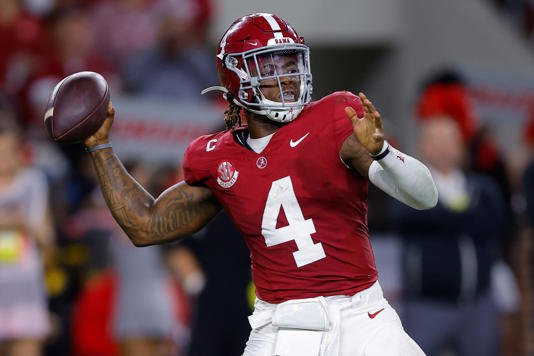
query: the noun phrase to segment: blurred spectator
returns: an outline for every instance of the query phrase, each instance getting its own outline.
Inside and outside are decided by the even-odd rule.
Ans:
[[[45,34],[40,23],[39,19],[24,11],[20,0],[1,0],[0,5],[0,50],[0,87],[4,88],[7,92],[13,95],[19,92],[37,69],[38,63],[36,57],[45,49]]]
[[[48,19],[48,28],[52,43],[52,51],[49,51],[46,60],[45,74],[57,75],[60,79],[67,75],[84,70],[90,70],[98,72],[104,75],[113,73],[113,68],[107,59],[100,55],[95,50],[95,36],[91,24],[90,18],[86,8],[79,6],[70,6],[57,9]]]
[[[529,221],[530,225],[534,227],[534,103],[531,103],[529,110],[529,118],[526,124],[523,136],[523,140],[527,147],[529,151],[530,156],[525,169],[524,176],[524,185],[525,195],[527,203],[527,214]]]
[[[222,211],[205,229],[181,242],[169,252],[176,265],[190,250],[194,253],[202,267],[203,273],[202,277],[190,272],[184,279],[184,287],[192,294],[197,295],[194,304],[191,341],[189,347],[188,356],[229,356],[240,355],[244,349],[250,333],[250,326],[248,322],[248,316],[251,312],[247,298],[247,288],[251,280],[249,252],[243,237],[236,229],[227,213]],[[209,341],[205,338],[209,334]]]
[[[177,12],[178,17],[187,17],[191,18],[192,31],[188,35],[195,37],[195,41],[204,42],[211,14],[211,0],[113,0],[111,1],[102,1],[94,6],[92,13],[93,24],[95,31],[97,49],[117,66],[121,65],[128,57],[147,50],[155,46],[158,30],[158,26],[162,16],[172,15]]]
[[[102,73],[113,85],[113,68],[107,60],[96,53],[94,49],[94,37],[89,18],[84,8],[75,5],[56,9],[51,15],[47,17],[45,34],[39,38],[39,44],[43,47],[37,54],[34,60],[38,65],[32,70],[19,93],[19,108],[24,118],[25,129],[32,138],[43,138],[47,137],[42,121],[44,108],[53,87],[63,78],[68,75],[79,71],[90,70]]]
[[[89,197],[87,204],[79,213],[77,226],[84,231],[84,238],[91,251],[91,258],[98,273],[91,276],[82,292],[75,311],[74,325],[75,349],[77,355],[91,355],[97,354],[114,355],[119,348],[124,356],[151,356],[177,354],[184,346],[188,336],[187,321],[188,303],[177,287],[165,265],[160,245],[138,248],[133,245],[114,221],[106,206],[100,191],[96,189]],[[165,170],[145,164],[135,164],[130,169],[133,175],[151,191],[160,191],[168,175]],[[98,333],[98,342],[89,336]]]
[[[46,178],[37,170],[25,166],[22,148],[17,127],[12,113],[3,109],[0,113],[0,286],[0,342],[4,343],[7,349],[7,355],[24,356],[41,355],[42,343],[50,330],[49,317],[43,279],[43,255],[47,253],[53,242],[54,235],[48,203],[48,190]]]
[[[393,199],[375,186],[370,184],[367,200],[368,208],[368,217],[369,233],[376,265],[380,273],[380,284],[385,295],[389,303],[393,305],[398,311],[402,310],[402,275],[401,266],[402,244],[399,236],[394,226],[392,217]],[[393,140],[388,137],[388,141],[390,144]],[[399,147],[393,143],[394,147]]]
[[[527,299],[525,304],[527,305],[526,312],[530,314],[530,320],[526,327],[529,331],[530,344],[529,347],[530,352],[534,351],[534,346],[532,342],[534,335],[533,331],[534,327],[534,298],[532,291],[533,282],[531,269],[533,265],[532,246],[532,240],[534,228],[534,102],[529,107],[529,115],[523,135],[524,142],[528,151],[528,160],[526,163],[523,175],[523,187],[526,200],[526,211],[527,223],[525,227],[527,227],[525,235],[529,243],[526,248],[528,255],[526,260],[530,263],[525,263],[522,267],[528,272],[524,274],[527,280],[523,282],[530,287]]]
[[[199,28],[195,26],[196,12],[195,1],[162,1],[154,9],[159,24],[156,45],[149,49],[134,56],[126,62],[123,72],[124,88],[132,93],[185,100],[199,100],[199,94],[201,90],[218,82],[213,59],[211,55],[206,52],[200,39]]]
[[[112,263],[118,279],[114,325],[114,332],[116,337],[120,342],[124,355],[135,356],[147,356],[168,355],[168,342],[174,342],[174,346],[184,346],[187,328],[176,319],[180,312],[176,309],[187,307],[183,302],[179,304],[171,289],[172,281],[169,271],[164,266],[161,246],[152,246],[141,248],[136,248],[116,224],[111,243]],[[154,168],[144,164],[140,164],[130,170],[139,182],[157,195],[162,189],[161,182],[158,182],[158,175]],[[107,209],[102,197],[101,208]]]
[[[422,124],[420,136],[420,152],[431,171],[439,193],[439,204],[431,210],[417,212],[398,204],[393,214],[404,241],[404,277],[405,307],[404,326],[428,355],[438,355],[446,348],[457,348],[459,356],[486,355],[499,355],[498,309],[491,295],[491,272],[499,257],[498,237],[505,225],[504,203],[495,184],[486,177],[462,170],[465,151],[461,129],[454,120],[447,117],[437,117],[427,120]]]
[[[211,0],[113,0],[111,1],[102,1],[94,6],[92,10],[92,18],[95,31],[96,45],[101,54],[112,61],[116,66],[120,66],[128,57],[147,50],[155,46],[158,35],[158,27],[162,17],[185,17],[190,18],[192,31],[187,34],[200,43],[204,42],[211,14]]]
[[[472,104],[468,97],[466,84],[463,78],[457,71],[450,69],[444,69],[437,72],[433,75],[424,83],[422,92],[416,108],[417,118],[422,121],[433,119],[438,115],[446,116],[455,120],[460,130],[462,140],[464,144],[469,144],[479,126],[479,119],[476,115]]]
[[[420,121],[431,120],[438,116],[447,116],[456,122],[460,130],[462,141],[468,152],[468,159],[463,162],[464,167],[490,177],[498,186],[503,199],[507,225],[500,237],[500,246],[503,251],[503,258],[508,261],[511,259],[511,252],[516,233],[515,217],[510,204],[512,195],[510,181],[502,153],[499,148],[490,126],[483,124],[476,114],[468,93],[468,85],[460,73],[451,69],[445,69],[436,73],[425,83],[423,91],[417,105],[417,117]]]
[[[17,112],[22,113],[17,118],[23,129],[30,120],[27,110],[25,93],[31,80],[41,69],[39,58],[45,52],[47,47],[46,34],[41,23],[40,19],[24,11],[21,0],[2,0],[0,6],[0,89],[8,95]]]
[[[156,40],[157,20],[152,11],[154,0],[116,0],[101,2],[94,7],[92,11],[92,20],[95,31],[96,45],[99,51],[118,66],[128,57],[138,52],[143,51],[153,46]]]
[[[69,335],[73,338],[72,347],[72,352],[68,353],[77,356],[115,356],[119,354],[119,348],[110,331],[111,330],[113,311],[113,302],[116,291],[116,280],[112,274],[107,272],[103,272],[90,278],[79,295],[72,313],[72,329]]]
[[[48,139],[46,131],[42,123],[44,107],[53,87],[66,76],[80,71],[89,70],[98,72],[105,76],[110,85],[114,85],[114,69],[106,59],[98,54],[94,48],[94,35],[89,16],[85,8],[78,5],[65,6],[55,10],[47,19],[47,27],[50,40],[50,45],[47,52],[40,57],[41,65],[40,70],[31,82],[25,95],[26,108],[25,112],[31,119],[27,131],[33,139]],[[70,162],[73,167],[78,163],[83,152],[82,147],[60,145],[59,147]]]

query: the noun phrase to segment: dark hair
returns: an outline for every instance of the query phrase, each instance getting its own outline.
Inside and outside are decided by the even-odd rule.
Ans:
[[[44,19],[44,23],[47,28],[50,29],[54,28],[57,24],[70,17],[87,16],[88,6],[83,4],[68,4],[59,6],[53,11]]]
[[[224,112],[225,116],[225,122],[227,131],[228,130],[233,130],[238,127],[241,126],[241,112],[242,108],[236,104],[230,101],[228,109]]]
[[[467,84],[467,80],[464,77],[461,72],[453,68],[443,68],[443,69],[436,71],[429,76],[424,80],[420,89],[421,92],[427,88],[433,85],[439,84],[446,85],[451,85],[453,84],[461,86],[465,86]]]

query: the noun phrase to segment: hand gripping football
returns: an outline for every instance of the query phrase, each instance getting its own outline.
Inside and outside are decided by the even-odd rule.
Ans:
[[[65,78],[57,84],[52,93],[45,112],[44,121],[45,125],[50,136],[55,142],[67,143],[80,142],[94,134],[103,123],[106,117],[110,95],[109,87],[106,81],[100,74],[88,71],[73,74]]]

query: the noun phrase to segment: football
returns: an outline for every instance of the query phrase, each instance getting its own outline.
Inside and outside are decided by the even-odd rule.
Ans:
[[[108,85],[104,77],[97,73],[88,71],[74,73],[60,81],[55,87],[50,96],[44,117],[44,122],[49,135],[54,141],[64,143],[73,143],[82,141],[95,133],[105,120],[110,99],[110,93]]]

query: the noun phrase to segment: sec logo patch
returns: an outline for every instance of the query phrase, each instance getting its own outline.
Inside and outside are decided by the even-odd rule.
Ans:
[[[220,163],[217,169],[217,183],[224,188],[228,188],[234,185],[238,177],[239,173],[230,162],[226,161],[222,161],[224,162]]]

